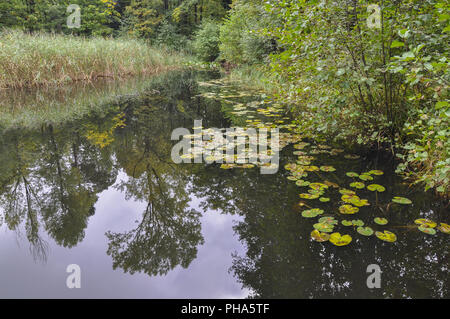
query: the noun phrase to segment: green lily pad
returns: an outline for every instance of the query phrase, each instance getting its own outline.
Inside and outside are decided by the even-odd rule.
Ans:
[[[360,200],[359,196],[358,196],[355,194],[350,194],[348,195],[344,195],[341,197],[342,201],[346,202],[347,203],[353,203],[351,202],[356,201]]]
[[[347,245],[352,241],[352,237],[349,235],[343,235],[342,237],[340,233],[334,233],[330,235],[329,241],[333,244],[337,246],[343,246]]]
[[[329,202],[330,200],[331,199],[326,197],[323,197],[319,198],[319,201],[324,202]]]
[[[361,227],[361,226],[357,228],[357,232],[362,235],[365,236],[372,236],[374,234],[374,230],[372,228],[368,227]]]
[[[293,176],[288,176],[287,179],[292,181],[296,181],[299,179],[297,177]]]
[[[420,231],[430,235],[434,235],[436,234],[436,230],[435,229],[424,226],[419,226],[418,228]]]
[[[364,226],[364,222],[361,220],[352,220],[352,224],[355,226]]]
[[[319,171],[319,167],[315,166],[304,166],[304,170],[311,172],[318,171]]]
[[[314,228],[319,231],[329,233],[333,231],[334,227],[334,225],[326,223],[317,223],[313,225]]]
[[[368,186],[367,185],[367,189],[371,191],[382,192],[384,192],[386,190],[385,187],[382,186],[377,184],[372,184]]]
[[[345,174],[349,177],[357,177],[360,175],[355,172],[348,172]]]
[[[323,214],[324,211],[322,209],[314,208],[312,209],[306,210],[302,212],[302,216],[306,218],[313,218],[318,216],[319,215]]]
[[[350,202],[352,204],[358,207],[369,206],[370,206],[370,202],[369,204],[368,200],[364,199],[358,199],[360,198],[356,199],[355,199]]]
[[[345,189],[342,189],[338,191],[343,195],[355,195],[356,193],[352,190]]]
[[[384,174],[384,172],[380,170],[372,170],[368,172],[370,175],[375,175],[380,176]]]
[[[440,226],[438,228],[440,231],[446,234],[450,234],[450,225],[449,225],[445,223],[440,223]]]
[[[319,242],[325,242],[329,240],[330,236],[330,235],[326,233],[321,233],[316,229],[311,232],[311,237],[314,241]]]
[[[360,157],[360,156],[353,154],[348,154],[344,156],[344,158],[353,160],[355,159],[359,159]]]
[[[299,198],[308,199],[315,199],[319,198],[319,195],[315,194],[316,195],[303,193],[298,195],[301,197]]]
[[[328,172],[333,172],[337,170],[334,167],[330,166],[321,166],[320,169],[321,171]]]
[[[297,167],[297,165],[295,164],[289,163],[291,164],[286,164],[284,167],[285,169],[289,171],[291,170],[295,170]]]
[[[341,223],[342,225],[347,227],[349,226],[353,226],[353,225],[352,221],[344,220],[342,220]]]
[[[365,186],[365,184],[361,182],[354,182],[350,184],[350,188],[351,187],[359,189],[363,189]]]
[[[394,242],[397,240],[397,236],[393,233],[386,230],[387,231],[381,232],[377,231],[375,234],[378,238],[384,241],[389,242]]]
[[[320,196],[324,194],[324,191],[319,189],[319,190],[314,189],[310,189],[309,191],[308,189],[308,193],[312,194],[313,195],[318,195]]]
[[[327,185],[323,183],[312,183],[308,186],[312,189],[318,190],[321,189],[328,189],[328,185]]]
[[[363,175],[359,175],[359,178],[364,181],[372,181],[373,179],[374,178],[370,175],[366,174],[361,174]]]
[[[335,217],[325,216],[327,217],[323,217],[319,219],[319,223],[326,223],[332,225],[337,225],[338,223],[338,221],[333,218]]]
[[[412,201],[406,198],[402,197],[395,197],[392,199],[392,203],[393,202],[400,204],[412,204]]]
[[[359,212],[359,208],[351,205],[343,205],[339,207],[339,212],[342,214],[354,214],[358,212]]]
[[[374,220],[375,223],[379,225],[384,225],[388,224],[388,220],[385,218],[376,217]]]
[[[302,187],[308,186],[310,183],[309,181],[301,180],[297,180],[296,183],[297,186]]]
[[[437,225],[438,224],[430,220],[426,219],[416,219],[414,223],[423,227],[430,228],[435,228]]]
[[[297,162],[297,164],[302,165],[304,166],[312,164],[311,163],[311,161],[307,159],[298,159]]]

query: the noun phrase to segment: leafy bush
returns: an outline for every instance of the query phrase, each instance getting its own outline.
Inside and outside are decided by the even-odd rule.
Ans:
[[[164,46],[170,49],[179,51],[184,50],[187,46],[188,41],[187,37],[183,35],[178,32],[177,27],[169,22],[165,21],[161,25],[158,29],[156,38],[154,42],[155,44],[160,46]]]
[[[195,34],[193,45],[194,52],[199,59],[206,62],[212,62],[216,60],[219,55],[219,45],[220,41],[219,38],[219,34],[220,30],[218,24],[212,21],[203,22],[199,30]]]
[[[264,28],[269,24],[277,25],[276,20],[273,15],[268,14],[264,8],[264,1],[260,0],[247,1],[242,0],[233,1],[233,5],[229,15],[221,27],[220,34],[220,38],[221,42],[220,47],[221,57],[230,62],[237,64],[249,63],[250,64],[261,62],[275,49],[275,41],[271,38],[263,34]]]
[[[379,11],[379,24],[373,24],[377,15],[371,0],[355,1],[344,0],[328,1],[271,0],[268,8],[284,22],[281,28],[270,26],[268,32],[276,36],[284,51],[273,56],[272,69],[285,82],[280,94],[284,101],[296,106],[294,110],[299,118],[299,129],[328,139],[332,138],[357,142],[366,146],[407,147],[408,155],[403,156],[404,162],[400,170],[410,167],[416,180],[426,182],[426,187],[436,187],[438,192],[449,193],[448,149],[449,123],[448,100],[449,66],[449,5],[447,1],[439,0],[405,1],[385,0]]]

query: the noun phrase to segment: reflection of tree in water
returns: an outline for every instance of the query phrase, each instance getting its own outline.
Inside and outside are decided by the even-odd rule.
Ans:
[[[9,229],[19,231],[19,226],[24,222],[28,241],[35,257],[45,260],[46,250],[46,244],[39,233],[40,225],[54,238],[57,243],[66,247],[72,247],[82,240],[89,216],[93,215],[98,193],[109,187],[115,178],[109,154],[92,147],[82,138],[77,130],[66,127],[56,128],[50,127],[44,127],[39,131],[28,131],[24,134],[20,131],[9,131],[2,135],[4,139],[1,144],[2,154],[8,154],[2,157],[0,162],[1,176],[0,199],[6,223]]]
[[[198,245],[203,244],[203,238],[201,234],[200,214],[196,211],[189,208],[188,178],[181,169],[181,166],[173,164],[170,158],[172,144],[170,137],[172,129],[177,127],[185,120],[183,115],[174,109],[176,101],[172,100],[165,100],[163,106],[159,107],[154,105],[162,102],[148,97],[143,104],[130,109],[127,115],[129,121],[126,128],[116,142],[118,161],[129,177],[126,181],[119,183],[116,187],[126,193],[126,198],[145,202],[146,206],[141,219],[136,228],[124,233],[106,233],[109,240],[108,254],[112,256],[114,269],[119,267],[130,273],[143,272],[149,275],[163,275],[178,265],[187,268],[196,257]]]
[[[202,99],[190,100],[197,90],[196,81],[191,73],[174,73],[155,79],[150,89],[140,95],[123,97],[118,100],[119,105],[115,105],[98,114],[93,114],[80,120],[56,126],[43,126],[41,130],[22,130],[3,132],[0,136],[0,201],[8,228],[18,232],[24,224],[29,243],[35,252],[42,256],[46,253],[45,244],[40,235],[43,228],[60,246],[73,247],[83,240],[89,217],[95,213],[94,206],[100,193],[115,183],[119,169],[123,168],[130,178],[126,181],[116,185],[127,197],[146,202],[147,206],[137,228],[124,234],[107,233],[110,240],[109,252],[113,257],[115,267],[121,267],[130,272],[143,271],[149,274],[165,273],[179,264],[186,268],[196,256],[197,246],[203,242],[200,230],[199,214],[189,208],[188,179],[179,166],[173,164],[170,158],[172,143],[170,139],[171,131],[177,127],[190,127],[199,112],[208,115],[208,110],[220,119],[219,110],[211,110]],[[128,127],[115,130],[121,117],[122,111]]]

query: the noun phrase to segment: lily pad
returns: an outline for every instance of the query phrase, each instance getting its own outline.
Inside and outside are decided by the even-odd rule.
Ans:
[[[379,225],[384,225],[388,224],[388,220],[385,218],[376,217],[374,220],[375,223]]]
[[[337,170],[334,167],[330,166],[321,166],[320,169],[321,171],[328,172],[333,172]]]
[[[351,187],[359,189],[363,189],[365,186],[365,184],[361,182],[354,182],[350,184],[350,188]]]
[[[438,224],[430,220],[426,219],[416,219],[414,223],[423,227],[430,228],[435,228],[437,225]]]
[[[288,176],[287,179],[292,181],[296,181],[299,179],[297,177],[293,176]]]
[[[302,187],[308,186],[310,183],[309,181],[301,180],[297,180],[296,183],[297,186]]]
[[[319,167],[315,166],[304,166],[304,170],[311,172],[318,171],[319,171]]]
[[[330,235],[329,241],[333,244],[337,246],[343,246],[347,245],[352,241],[352,237],[349,235],[343,235],[342,237],[340,233],[334,233]]]
[[[319,195],[315,194],[316,195],[303,193],[298,195],[301,197],[299,198],[308,199],[315,199],[319,198]]]
[[[355,226],[364,226],[364,222],[361,220],[352,220],[352,224]]]
[[[323,217],[319,219],[319,223],[326,223],[332,225],[337,225],[338,223],[338,221],[333,218],[335,217],[325,216],[327,217]]]
[[[368,186],[367,185],[367,189],[371,191],[382,192],[384,192],[386,190],[385,187],[382,186],[377,184],[372,184]]]
[[[436,234],[436,230],[435,229],[424,226],[419,226],[418,228],[420,231],[430,235],[434,235]]]
[[[381,232],[377,231],[375,234],[378,238],[384,241],[389,242],[394,242],[397,240],[397,236],[393,233],[389,231],[385,230],[387,231]]]
[[[298,159],[297,162],[297,164],[302,165],[304,166],[312,164],[311,163],[311,161],[307,159]]]
[[[358,212],[359,210],[359,208],[351,205],[343,205],[339,207],[339,212],[342,214],[354,214]]]
[[[319,198],[319,201],[324,202],[329,202],[330,200],[331,199],[326,197],[323,197]]]
[[[369,204],[368,200],[364,199],[358,199],[360,198],[354,200],[353,199],[350,203],[358,207],[369,206],[370,206],[370,202]]]
[[[361,174],[363,175],[359,175],[359,178],[364,181],[372,181],[373,179],[374,178],[370,175],[366,174]]]
[[[319,242],[325,242],[329,240],[330,236],[330,235],[326,233],[321,233],[316,229],[311,232],[311,237],[314,241]]]
[[[328,185],[321,183],[312,183],[308,186],[311,188],[316,190],[321,189],[328,189]]]
[[[347,227],[349,226],[353,226],[353,225],[352,221],[344,220],[342,220],[341,223],[342,225]]]
[[[324,211],[322,209],[314,208],[312,209],[306,210],[302,212],[302,216],[306,218],[313,218],[318,216],[319,215],[323,214]]]
[[[287,164],[283,167],[287,170],[295,170],[297,167],[297,165],[292,163],[291,164]]]
[[[317,223],[313,225],[314,228],[319,231],[329,233],[333,231],[334,227],[334,225],[326,223]]]
[[[345,189],[342,189],[338,191],[343,195],[355,195],[356,193],[352,190]]]
[[[446,234],[450,234],[450,225],[449,225],[445,223],[440,223],[440,226],[438,228],[440,231]]]
[[[412,201],[406,198],[402,197],[394,197],[391,201],[399,204],[403,204],[407,205],[408,204],[412,204]]]
[[[372,236],[374,233],[373,229],[369,227],[358,227],[357,230],[358,233],[364,236]]]
[[[379,176],[384,174],[384,172],[380,170],[372,170],[368,172],[368,173],[372,175],[376,175]]]
[[[347,203],[352,203],[354,201],[360,200],[359,196],[358,196],[355,194],[347,194],[349,195],[344,195],[341,197],[342,201],[346,202]]]
[[[345,174],[349,177],[357,177],[360,175],[355,172],[348,172]]]

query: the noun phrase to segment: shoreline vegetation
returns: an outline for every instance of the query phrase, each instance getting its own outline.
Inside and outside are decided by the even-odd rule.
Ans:
[[[162,48],[155,48],[148,45],[142,40],[138,39],[107,38],[97,37],[90,38],[40,32],[31,34],[15,30],[7,30],[0,33],[0,90],[60,86],[80,82],[90,82],[101,79],[119,79],[129,77],[155,74],[176,68],[183,64],[186,59],[182,54],[166,50]]]

